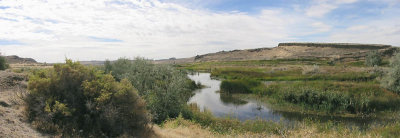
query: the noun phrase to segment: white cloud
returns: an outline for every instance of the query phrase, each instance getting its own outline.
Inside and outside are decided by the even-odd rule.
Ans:
[[[396,46],[400,46],[400,18],[398,17],[393,19],[381,19],[383,20],[369,22],[365,24],[361,25],[355,25],[345,28],[347,29],[335,31],[328,39],[328,40],[333,41],[345,42],[358,43],[371,43],[386,44],[390,44]]]
[[[0,38],[21,41],[27,45],[17,46],[1,46],[0,50],[10,54],[15,54],[27,57],[33,57],[39,61],[56,62],[64,60],[64,56],[81,60],[102,60],[106,58],[115,59],[122,56],[132,57],[137,56],[144,56],[151,58],[188,57],[209,52],[224,50],[270,46],[276,45],[279,40],[287,38],[289,34],[285,27],[289,24],[282,19],[283,15],[278,11],[265,10],[260,15],[252,16],[242,13],[214,13],[202,10],[192,10],[176,4],[159,2],[155,0],[149,1],[124,0],[116,1],[103,0],[93,1],[72,0],[64,1],[53,1],[31,0],[22,1],[2,0],[0,5],[11,7],[0,11],[0,17],[4,17],[17,20],[15,21],[0,20]],[[121,42],[97,42],[89,37],[103,38],[123,41]]]
[[[308,8],[305,11],[306,15],[312,17],[322,17],[326,14],[330,12],[335,9],[337,9],[340,5],[345,4],[350,4],[358,1],[356,0],[313,0],[312,5]]]
[[[310,8],[306,10],[306,14],[307,16],[316,17],[321,17],[328,13],[332,10],[337,8],[337,6],[336,5],[326,4],[317,4],[319,5],[314,5],[310,7]]]
[[[334,2],[325,0],[314,1],[315,9],[318,13],[311,12],[308,16],[298,12],[287,11],[278,8],[261,10],[259,14],[253,15],[240,12],[214,12],[199,8],[189,8],[178,4],[162,2],[155,0],[99,0],[93,1],[71,0],[58,0],[54,1],[38,0],[0,0],[0,6],[9,8],[0,9],[0,39],[18,41],[23,45],[0,45],[0,51],[9,55],[14,54],[25,57],[31,57],[41,62],[62,62],[66,56],[75,60],[93,60],[116,59],[120,57],[130,57],[141,56],[156,59],[175,57],[188,57],[223,50],[243,49],[274,46],[281,42],[304,40],[303,37],[314,36],[322,33],[329,36],[325,38],[316,39],[312,41],[325,40],[331,42],[364,42],[393,44],[398,43],[399,33],[399,20],[394,20],[390,16],[379,22],[369,22],[348,25],[345,30],[335,28],[335,22],[331,22],[314,17],[322,16],[343,4],[355,3],[355,0],[335,0]],[[397,13],[391,11],[387,11],[384,13]],[[397,21],[396,23],[388,24],[386,23]]]
[[[331,26],[326,24],[322,22],[315,22],[311,24],[315,29],[316,31],[321,32],[326,32],[331,30]]]

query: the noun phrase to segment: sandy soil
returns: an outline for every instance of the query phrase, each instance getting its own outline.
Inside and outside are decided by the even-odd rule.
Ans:
[[[24,116],[23,109],[24,107],[20,97],[26,92],[26,76],[22,74],[19,74],[6,71],[0,71],[0,137],[11,138],[22,138],[48,137],[41,134],[32,128],[30,124],[27,121]]]

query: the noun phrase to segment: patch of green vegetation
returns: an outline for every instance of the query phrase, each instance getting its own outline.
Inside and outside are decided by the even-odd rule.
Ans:
[[[353,61],[355,62],[350,62],[347,64],[346,65],[358,67],[365,67],[365,61]]]
[[[389,125],[381,126],[376,127],[376,126],[369,130],[373,133],[376,133],[381,135],[381,136],[386,138],[397,137],[400,135],[400,123],[397,122]]]
[[[303,81],[310,80],[326,80],[349,81],[367,81],[375,79],[376,75],[365,72],[349,72],[327,73],[320,73],[309,75],[311,74],[303,74],[302,69],[300,68],[292,68],[290,69],[284,68],[280,70],[271,70],[263,69],[255,68],[257,69],[249,68],[251,69],[241,68],[230,68],[226,67],[228,68],[214,69],[211,73],[212,76],[225,79],[250,79],[262,81],[298,81],[305,80]]]
[[[306,82],[278,83],[258,87],[252,89],[255,94],[261,97],[268,97],[268,99],[274,99],[272,104],[283,105],[290,107],[295,106],[300,107],[300,110],[309,110],[319,112],[323,112],[331,114],[347,114],[345,113],[365,115],[376,113],[382,111],[386,111],[397,110],[400,103],[400,98],[398,95],[381,88],[379,85],[373,82],[345,82],[323,81],[310,81]]]
[[[251,88],[256,87],[261,84],[259,81],[251,80],[223,80],[220,86],[220,91],[224,93],[252,93]]]
[[[152,114],[152,118],[154,122],[158,123],[162,122],[168,118],[173,118],[177,117],[181,113],[186,113],[184,106],[185,106],[189,99],[193,94],[192,92],[193,90],[201,87],[201,84],[197,84],[193,81],[189,79],[186,72],[175,68],[171,66],[167,65],[157,65],[153,64],[149,61],[141,58],[136,58],[135,60],[131,60],[124,58],[122,58],[112,63],[108,62],[105,63],[105,72],[109,72],[118,80],[128,79],[134,87],[138,89],[140,95],[145,99],[147,104],[147,108]]]
[[[400,53],[395,54],[390,61],[390,67],[388,72],[384,76],[381,82],[381,85],[386,88],[392,91],[398,93],[396,94],[400,94]]]
[[[2,56],[0,56],[0,70],[4,70],[9,68],[9,64],[7,62],[6,58]]]
[[[29,82],[28,87],[29,93],[25,100],[27,104],[26,112],[29,120],[33,126],[43,132],[57,134],[61,134],[61,137],[116,137],[124,135],[127,136],[145,136],[149,129],[148,125],[150,121],[146,107],[145,101],[139,96],[137,91],[126,78],[118,82],[109,74],[104,74],[104,72],[91,67],[87,67],[67,59],[66,64],[58,64],[50,69],[35,70],[29,78]]]
[[[365,65],[370,66],[377,66],[381,65],[382,61],[382,58],[379,52],[377,51],[372,51],[370,52],[369,52],[365,58]]]

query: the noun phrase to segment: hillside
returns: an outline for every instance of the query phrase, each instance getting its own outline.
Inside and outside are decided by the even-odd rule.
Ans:
[[[213,61],[232,61],[255,60],[260,60],[283,59],[291,59],[304,58],[309,59],[313,58],[332,59],[343,59],[348,60],[364,58],[367,52],[376,50],[385,55],[389,55],[393,53],[396,48],[390,45],[370,44],[343,43],[280,43],[277,47],[269,48],[262,48],[241,50],[225,51],[220,52],[201,55],[189,58],[176,59],[160,60],[154,62],[159,63],[167,63],[171,64],[176,63],[204,62]]]
[[[13,64],[22,64],[26,63],[24,64],[29,63],[37,63],[34,59],[30,58],[22,58],[18,56],[14,55],[10,55],[12,56],[5,56],[6,60],[7,58],[8,63]]]

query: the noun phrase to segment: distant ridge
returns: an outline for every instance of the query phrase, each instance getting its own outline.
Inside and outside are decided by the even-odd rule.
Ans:
[[[22,58],[18,56],[14,55],[10,55],[12,56],[5,56],[6,59],[8,63],[13,64],[17,64],[32,63],[37,63],[36,60],[35,60],[31,58]]]
[[[277,47],[267,48],[247,49],[243,50],[223,51],[194,56],[189,58],[174,59],[156,60],[155,63],[162,64],[175,64],[184,63],[199,62],[222,61],[234,61],[257,60],[287,59],[322,59],[345,60],[350,60],[359,59],[365,58],[366,54],[371,51],[377,51],[384,56],[391,56],[398,48],[390,46],[392,45],[374,44],[369,44],[347,43],[316,43],[292,42],[289,43],[279,43]]]

